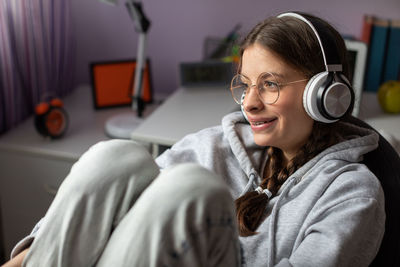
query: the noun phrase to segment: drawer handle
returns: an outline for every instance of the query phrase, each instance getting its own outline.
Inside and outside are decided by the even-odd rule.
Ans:
[[[44,189],[48,194],[52,196],[56,196],[58,189],[51,186],[47,184],[44,184]]]

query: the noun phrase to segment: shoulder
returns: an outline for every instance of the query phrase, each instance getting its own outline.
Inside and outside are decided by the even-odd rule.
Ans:
[[[319,203],[326,209],[337,206],[348,205],[352,208],[356,208],[358,206],[353,203],[359,203],[358,207],[365,207],[365,205],[382,210],[384,210],[384,192],[378,179],[364,164],[358,163],[348,163],[344,162],[332,164],[328,161],[324,163],[324,167],[320,168],[313,182],[318,184],[317,180],[322,180],[323,185],[320,184],[322,190],[319,192],[321,193]]]
[[[379,206],[384,206],[384,199],[383,190],[378,179],[364,164],[355,162],[349,162],[345,160],[337,159],[331,159],[320,161],[308,169],[303,172],[294,173],[294,176],[302,174],[299,179],[298,186],[299,190],[314,196],[318,199],[317,207],[318,206],[324,209],[352,200],[362,201],[374,203]]]
[[[366,222],[373,220],[375,225],[380,227],[384,225],[385,217],[385,203],[383,190],[378,179],[364,164],[358,163],[351,163],[327,161],[311,175],[304,177],[305,187],[303,201],[309,201],[313,202],[310,208],[310,225],[327,219],[332,220],[337,220],[344,223],[345,222],[356,225],[366,225]]]
[[[331,187],[336,190],[340,190],[340,192],[345,193],[347,192],[350,193],[350,197],[358,197],[356,196],[365,197],[378,198],[382,191],[381,185],[377,177],[369,170],[367,166],[361,163],[347,163],[337,168],[336,172],[337,174],[336,178],[332,181]]]

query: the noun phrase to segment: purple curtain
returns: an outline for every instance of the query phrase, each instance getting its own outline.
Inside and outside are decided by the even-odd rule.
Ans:
[[[34,112],[35,105],[42,100],[45,95],[65,96],[72,89],[73,81],[73,64],[74,54],[69,2],[69,0],[0,0],[0,134],[13,127]]]

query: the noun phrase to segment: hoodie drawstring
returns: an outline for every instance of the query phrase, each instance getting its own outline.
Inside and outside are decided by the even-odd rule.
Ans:
[[[241,194],[242,195],[248,192],[249,191],[255,190],[253,189],[256,188],[257,184],[256,186],[255,182],[256,175],[253,171],[249,176],[249,180]]]

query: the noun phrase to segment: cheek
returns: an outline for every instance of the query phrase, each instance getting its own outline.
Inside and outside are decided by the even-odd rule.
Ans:
[[[279,104],[279,112],[285,121],[291,125],[297,127],[301,126],[308,129],[308,126],[313,124],[313,121],[306,112],[303,106],[302,90],[301,93],[286,95],[279,100],[283,100]]]
[[[281,93],[281,95],[277,103],[278,104],[278,108],[282,114],[292,114],[296,116],[302,114],[306,113],[303,105],[302,90],[300,94],[300,92],[295,93],[291,92],[286,93]]]

